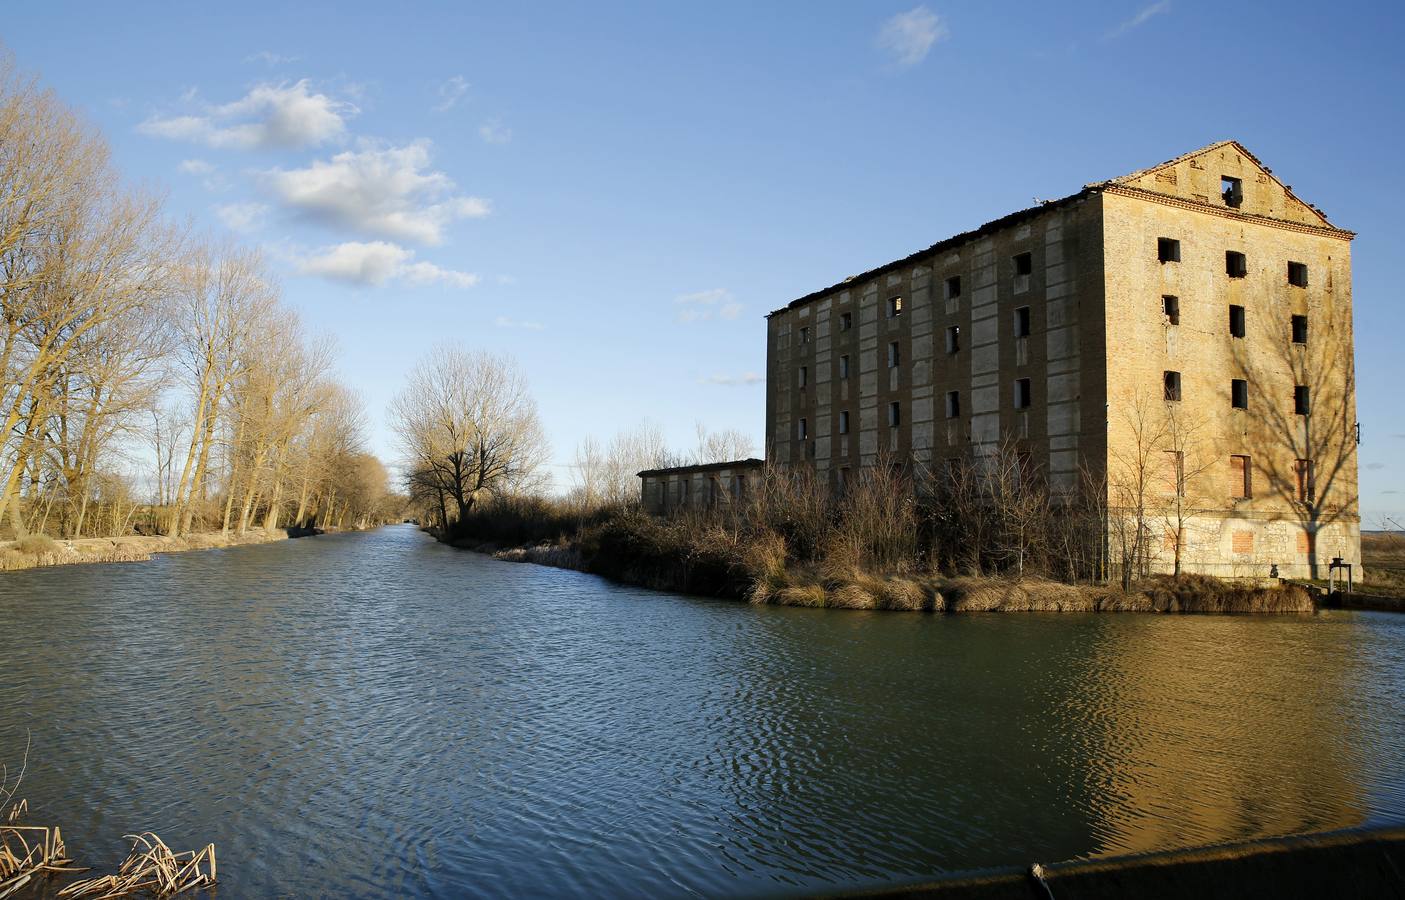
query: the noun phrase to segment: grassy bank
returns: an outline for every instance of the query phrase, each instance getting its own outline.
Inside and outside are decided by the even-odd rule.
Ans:
[[[89,538],[67,541],[56,540],[45,535],[31,535],[18,541],[0,542],[0,572],[60,565],[138,561],[149,560],[153,554],[212,549],[272,542],[319,533],[311,529],[279,529],[267,531],[258,528],[241,534],[216,532],[191,534],[175,538],[163,536],[125,536],[111,539]]]
[[[1311,613],[1317,608],[1307,589],[1294,585],[1258,585],[1190,575],[1142,578],[1124,593],[1118,585],[1064,582],[1033,571],[944,572],[919,557],[889,556],[887,565],[877,562],[854,533],[841,531],[813,545],[828,548],[804,558],[780,529],[767,527],[740,515],[710,512],[659,519],[630,506],[583,513],[545,500],[501,501],[476,511],[443,539],[456,546],[491,553],[501,559],[571,568],[654,589],[738,599],[754,603],[824,608],[950,612],[1022,612]]]

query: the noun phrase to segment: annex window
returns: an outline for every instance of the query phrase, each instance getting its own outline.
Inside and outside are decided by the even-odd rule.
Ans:
[[[1226,269],[1226,273],[1229,277],[1236,278],[1241,278],[1247,276],[1247,262],[1245,254],[1237,251],[1226,251],[1225,255]]]
[[[1162,487],[1164,493],[1179,496],[1185,495],[1183,451],[1165,449],[1162,453]]]
[[[802,344],[806,344],[809,342],[810,330],[808,326],[804,326],[799,329],[799,342]]]
[[[1299,262],[1294,262],[1290,261],[1287,264],[1288,283],[1293,286],[1306,288],[1308,285],[1308,268],[1306,264]]]
[[[802,417],[798,420],[797,431],[797,436],[799,440],[805,440],[809,437],[807,419]]]
[[[898,427],[901,423],[901,417],[900,406],[897,401],[889,402],[888,409],[888,421],[889,427],[894,428]]]
[[[839,356],[838,368],[839,376],[840,380],[849,378],[849,366],[850,358],[848,354]]]
[[[1242,180],[1238,178],[1227,176],[1221,176],[1221,188],[1223,200],[1227,206],[1234,208],[1240,207],[1243,201]]]
[[[840,411],[838,419],[838,429],[840,435],[849,434],[849,415],[848,411]]]
[[[1179,240],[1161,237],[1157,239],[1158,260],[1162,263],[1181,261],[1181,250]]]
[[[961,296],[962,286],[962,280],[960,275],[948,277],[945,282],[945,298],[948,300],[956,299]]]
[[[1165,323],[1171,325],[1179,325],[1179,304],[1178,297],[1170,295],[1165,295],[1162,297],[1163,307],[1163,314]]]
[[[852,312],[844,312],[840,314],[839,321],[839,331],[846,331],[852,328]]]
[[[1308,415],[1310,410],[1309,401],[1309,390],[1308,386],[1302,385],[1296,385],[1294,389],[1294,413],[1298,415]]]
[[[1031,378],[1021,378],[1014,381],[1014,406],[1018,409],[1030,408],[1032,401]]]
[[[1163,372],[1163,392],[1165,401],[1177,401],[1181,400],[1181,374],[1177,371],[1167,370]]]
[[[890,342],[888,346],[888,368],[897,368],[900,364],[900,348],[898,342]]]
[[[806,387],[808,382],[808,366],[801,366],[798,371],[798,387],[802,389]]]
[[[1308,333],[1308,323],[1306,315],[1291,315],[1291,339],[1293,343],[1300,344],[1306,344]]]
[[[1240,305],[1229,305],[1229,332],[1232,337],[1239,338],[1245,337],[1246,330],[1245,325],[1245,308]]]
[[[1232,407],[1236,409],[1247,409],[1247,381],[1243,379],[1232,379],[1231,385]]]
[[[1032,255],[1028,251],[1017,255],[1013,257],[1014,267],[1014,274],[1018,276],[1026,276],[1032,274]]]
[[[1027,306],[1014,309],[1014,334],[1016,338],[1021,338],[1028,337],[1031,332],[1031,318],[1030,307]]]
[[[903,301],[902,297],[893,297],[888,300],[888,318],[894,318],[902,314],[903,306]]]
[[[946,417],[950,419],[955,419],[960,417],[961,413],[961,408],[960,395],[959,391],[951,391],[946,394]]]
[[[1252,495],[1252,489],[1250,457],[1246,455],[1230,455],[1230,496],[1234,499],[1249,499]]]
[[[961,330],[959,325],[953,325],[946,328],[946,352],[949,354],[956,354],[960,349],[960,338]]]
[[[1299,502],[1308,503],[1313,502],[1312,489],[1312,468],[1310,459],[1300,459],[1295,460],[1295,476],[1296,498]]]

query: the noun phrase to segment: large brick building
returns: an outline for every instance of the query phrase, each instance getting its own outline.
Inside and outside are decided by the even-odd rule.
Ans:
[[[1175,528],[1156,527],[1153,565],[1165,569],[1178,548],[1186,569],[1221,575],[1322,574],[1333,556],[1359,563],[1350,247],[1354,233],[1335,227],[1237,142],[1226,141],[995,221],[791,302],[768,316],[766,433],[768,464],[812,464],[836,488],[855,470],[887,457],[934,468],[947,459],[980,458],[1013,441],[1041,470],[1055,493],[1106,481],[1110,507],[1125,505],[1131,470],[1147,474],[1144,500],[1160,510],[1176,508]]]

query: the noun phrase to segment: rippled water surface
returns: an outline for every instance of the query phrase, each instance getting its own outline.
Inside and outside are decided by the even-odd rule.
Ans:
[[[646,592],[572,572],[502,562],[444,547],[403,525],[367,533],[169,556],[147,563],[41,570],[0,576],[0,758],[18,761],[29,730],[34,746],[24,788],[38,819],[61,824],[71,852],[86,864],[116,865],[125,832],[154,827],[173,845],[218,844],[221,896],[768,895],[908,880],[942,872],[1405,820],[1405,617],[1343,613],[1297,618],[1038,615],[942,616],[769,608]]]

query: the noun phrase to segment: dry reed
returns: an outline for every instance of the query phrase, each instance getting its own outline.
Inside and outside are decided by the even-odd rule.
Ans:
[[[215,847],[211,843],[199,851],[174,852],[154,833],[146,832],[139,835],[126,835],[133,843],[132,850],[116,874],[75,882],[57,893],[60,898],[92,897],[96,900],[112,900],[145,891],[158,898],[172,897],[188,890],[215,884],[217,877]]]

